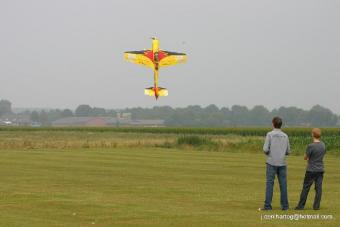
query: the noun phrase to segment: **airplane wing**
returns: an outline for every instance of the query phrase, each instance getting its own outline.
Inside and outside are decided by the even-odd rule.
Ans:
[[[179,53],[175,52],[165,51],[161,50],[159,54],[160,56],[159,66],[162,67],[170,66],[175,65],[180,63],[184,63],[187,62],[187,55],[183,53]]]
[[[154,64],[152,60],[148,57],[150,54],[150,52],[153,53],[149,50],[146,50],[142,51],[128,51],[124,53],[124,59],[132,63],[144,65],[144,66],[152,68],[154,67]]]

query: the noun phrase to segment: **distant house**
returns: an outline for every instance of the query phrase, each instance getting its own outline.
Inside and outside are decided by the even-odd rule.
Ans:
[[[15,114],[11,113],[9,114],[5,114],[0,117],[0,125],[13,126],[26,126],[31,124],[31,122],[30,115],[26,114]]]
[[[105,126],[116,125],[117,121],[117,119],[116,118],[108,117],[66,117],[68,118],[64,118],[56,120],[52,122],[52,126]]]
[[[157,127],[165,125],[163,120],[141,120],[121,119],[113,117],[68,117],[66,118],[59,119],[57,120],[52,122],[52,126],[57,127],[77,126],[90,127],[94,126],[95,127],[116,126],[124,126],[153,127]]]
[[[146,126],[151,127],[156,127],[163,126],[164,124],[164,120],[131,120],[129,125],[134,126],[138,126],[142,127]]]
[[[13,122],[6,120],[1,120],[0,118],[0,126],[6,126],[13,125]]]
[[[122,112],[117,112],[117,117],[118,119],[131,120],[132,118],[132,114],[127,112],[126,114],[126,112],[120,113]]]

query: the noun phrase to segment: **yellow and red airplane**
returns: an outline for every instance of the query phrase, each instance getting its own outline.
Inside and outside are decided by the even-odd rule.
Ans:
[[[157,100],[159,96],[168,96],[168,89],[164,88],[158,86],[159,68],[167,66],[171,66],[180,63],[184,63],[188,60],[186,54],[174,52],[166,51],[159,49],[159,40],[156,38],[152,38],[152,49],[139,51],[128,51],[124,53],[124,58],[128,61],[136,64],[140,64],[153,69],[154,75],[154,86],[152,87],[146,88],[144,94],[150,96],[154,96]]]

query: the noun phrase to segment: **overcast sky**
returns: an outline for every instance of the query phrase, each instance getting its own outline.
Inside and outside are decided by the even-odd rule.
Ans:
[[[296,106],[307,109],[316,104],[320,104],[340,114],[340,0],[283,0],[279,1],[267,0],[232,1],[210,0],[174,0],[170,1],[154,0],[102,0],[98,1],[90,0],[0,0],[0,98],[9,99],[15,107],[37,107],[74,108],[79,104],[110,108],[137,107],[150,107],[156,105],[168,105],[177,107],[197,104],[203,106],[210,104],[231,107],[234,103],[251,107],[258,104],[271,108],[282,106]],[[151,86],[153,77],[151,69],[123,61],[123,52],[127,50],[140,50],[151,47],[151,35],[159,38],[162,49],[188,53],[188,63],[160,70],[160,86],[165,87],[169,90],[169,97],[160,98],[157,102],[152,98],[144,95],[144,88]]]

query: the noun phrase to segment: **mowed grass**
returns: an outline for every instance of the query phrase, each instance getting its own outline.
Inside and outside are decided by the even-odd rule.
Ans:
[[[0,154],[0,226],[199,226],[321,226],[339,226],[340,196],[339,178],[340,157],[333,155],[328,155],[325,160],[326,170],[324,181],[324,192],[320,211],[311,210],[314,191],[311,191],[305,211],[280,211],[279,192],[276,182],[273,205],[274,210],[270,212],[260,212],[256,210],[263,205],[265,185],[265,158],[260,149],[249,153],[235,152],[219,152],[199,150],[187,150],[147,147],[118,147],[106,149],[102,148],[98,149],[57,149],[9,150],[1,149]],[[297,203],[304,175],[305,165],[302,156],[290,156],[288,160],[288,185],[290,205],[292,209]],[[329,214],[334,216],[334,220],[260,220],[263,214],[296,214]]]

